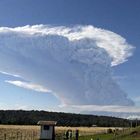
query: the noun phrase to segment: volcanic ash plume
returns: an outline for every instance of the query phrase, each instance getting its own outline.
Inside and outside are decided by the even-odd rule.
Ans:
[[[55,27],[44,25],[36,25],[32,26],[28,26],[12,28],[2,27],[0,29],[0,70],[6,73],[10,73],[21,76],[25,80],[33,83],[37,85],[42,88],[43,87],[59,98],[63,103],[68,104],[81,105],[79,104],[88,105],[133,105],[133,102],[129,99],[124,91],[122,91],[118,84],[114,80],[112,77],[112,70],[113,66],[116,66],[127,61],[127,58],[132,55],[132,46],[127,43],[124,38],[110,31],[105,30],[96,28],[92,26],[64,27]],[[33,88],[22,83],[22,81],[18,82],[10,81],[9,83],[19,86],[20,82],[20,86],[28,87]]]

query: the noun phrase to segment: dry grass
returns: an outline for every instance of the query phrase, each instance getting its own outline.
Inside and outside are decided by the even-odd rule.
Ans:
[[[0,140],[35,140],[39,138],[39,126],[27,126],[11,125],[0,125]]]
[[[37,140],[39,137],[40,130],[40,126],[34,125],[36,126],[26,125],[27,126],[23,125],[0,125],[0,140],[5,140],[5,136],[6,138],[6,140]],[[76,129],[78,129],[80,133],[80,135],[91,135],[95,134],[104,133],[107,131],[108,127],[56,127],[56,135],[59,136],[63,136],[65,132],[69,129],[71,129],[73,132],[74,133]],[[110,128],[113,129],[115,128]]]
[[[56,133],[59,134],[63,133],[69,129],[73,130],[71,131],[79,130],[81,136],[82,135],[91,135],[103,133],[107,133],[107,129],[108,131],[109,127],[56,127]],[[110,127],[110,129],[115,130],[113,129],[117,129],[115,128],[114,127]],[[118,129],[120,130],[123,128],[117,128]]]
[[[40,126],[34,125],[0,125],[0,129],[13,129],[26,130],[39,130]]]

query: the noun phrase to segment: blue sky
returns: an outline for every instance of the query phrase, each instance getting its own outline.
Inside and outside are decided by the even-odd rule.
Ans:
[[[22,1],[16,0],[0,0],[0,27],[16,27],[28,25],[45,24],[56,26],[63,26],[86,25],[92,25],[96,27],[106,29],[118,34],[125,38],[127,41],[129,43],[136,47],[132,57],[128,58],[128,61],[113,68],[113,74],[116,78],[122,89],[127,93],[130,98],[134,100],[136,104],[136,106],[140,107],[140,94],[139,96],[140,88],[139,84],[140,82],[140,66],[139,62],[140,56],[140,38],[139,40],[140,32],[140,14],[140,1],[136,0],[116,0],[118,1],[112,0],[105,1],[103,0],[68,0],[70,1],[61,0],[57,1],[53,0],[26,0]],[[0,75],[0,80],[1,96],[0,101],[2,110],[3,109],[7,108],[11,109],[20,107],[23,108],[44,109],[48,110],[52,108],[57,108],[61,103],[56,97],[51,94],[40,93],[33,91],[14,86],[4,82],[6,80],[13,80],[13,77],[1,74]]]

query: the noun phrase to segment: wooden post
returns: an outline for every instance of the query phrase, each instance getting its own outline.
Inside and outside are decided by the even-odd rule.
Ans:
[[[55,129],[53,125],[53,127],[52,138],[52,140],[55,140]]]
[[[18,131],[17,133],[17,140],[18,140]]]
[[[76,140],[78,140],[79,136],[79,130],[76,130],[75,136],[76,138]]]
[[[6,134],[4,134],[4,140],[6,140]]]
[[[136,121],[136,128],[138,126],[137,122],[137,118]]]
[[[131,123],[131,129],[132,127],[132,120],[130,121]]]
[[[21,131],[21,136],[20,140],[22,140],[22,133]]]

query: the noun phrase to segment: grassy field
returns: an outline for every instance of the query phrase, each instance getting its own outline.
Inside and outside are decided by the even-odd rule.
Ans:
[[[138,128],[128,129],[123,130],[125,131],[120,131],[119,130],[118,135],[113,134],[115,133],[107,134],[97,134],[89,136],[82,136],[78,139],[81,140],[140,140],[140,127],[136,127]]]
[[[10,140],[31,140],[38,139],[39,137],[40,130],[40,126],[34,125],[36,126],[30,126],[14,125],[0,125],[0,140],[5,140],[3,139]],[[69,129],[71,129],[73,133],[74,136],[74,134],[76,129],[78,129],[80,133],[80,136],[84,136],[97,134],[106,133],[108,128],[102,127],[56,127],[56,135],[58,139],[62,139],[64,136],[65,132]],[[114,129],[113,127],[112,129]]]
[[[40,128],[40,126],[30,126],[14,125],[0,125],[0,140],[5,140],[3,139],[10,140],[35,140],[39,138]],[[80,136],[86,136],[93,135],[97,134],[106,133],[108,128],[106,127],[56,127],[56,135],[58,139],[62,139],[64,136],[65,132],[69,129],[71,129],[73,132],[73,136],[74,134],[76,129],[78,129],[80,133]],[[112,129],[114,129],[113,127]]]
[[[0,125],[0,140],[35,140],[39,138],[39,126],[26,126],[10,125]]]
[[[74,133],[76,129],[77,130],[78,129],[80,133],[81,136],[86,135],[92,135],[97,134],[106,133],[109,128],[107,127],[56,127],[56,134],[60,134],[64,133],[68,130],[71,129]],[[114,130],[116,128],[111,127],[110,129]],[[120,129],[121,131],[121,128],[117,128]]]
[[[64,134],[68,129],[71,129],[73,132],[74,135],[76,129],[78,129],[80,133],[80,135],[79,140],[116,140],[140,140],[140,127],[139,127],[135,129],[129,130],[131,129],[125,129],[117,128],[118,130],[116,134],[116,135],[113,133],[107,134],[107,131],[109,128],[101,127],[56,127],[56,136],[57,136],[56,140],[63,140]],[[27,126],[9,125],[0,125],[0,140],[38,140],[40,131],[39,132],[40,128],[39,126]],[[111,128],[110,129],[114,130],[116,128]]]

